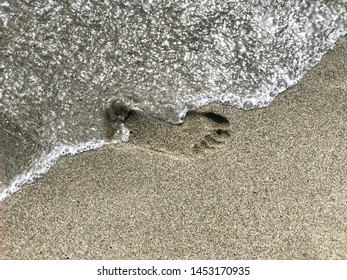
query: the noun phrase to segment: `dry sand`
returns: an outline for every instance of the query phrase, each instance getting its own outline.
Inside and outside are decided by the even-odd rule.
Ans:
[[[247,111],[215,105],[209,106],[189,115],[183,125],[174,126],[143,115],[132,115],[126,124],[132,131],[130,142],[62,159],[45,177],[33,184],[25,187],[6,201],[7,220],[6,249],[8,259],[226,259],[347,259],[347,41],[345,37],[299,84],[281,95],[266,109]],[[228,119],[229,123],[222,118],[206,112],[212,112]]]

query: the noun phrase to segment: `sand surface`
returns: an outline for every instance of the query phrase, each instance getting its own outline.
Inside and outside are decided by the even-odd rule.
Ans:
[[[0,260],[5,258],[5,248],[4,250],[5,241],[4,243],[5,227],[4,202],[0,200]],[[2,192],[4,188],[5,174],[5,166],[4,153],[3,144],[4,140],[3,131],[4,130],[0,129],[0,192]],[[0,125],[2,120],[0,113]]]
[[[127,121],[127,126],[132,131],[129,143],[109,146],[101,149],[62,159],[44,178],[26,187],[5,201],[7,230],[5,236],[7,259],[271,259],[347,259],[347,41],[345,37],[299,84],[281,95],[266,109],[247,111],[216,105],[204,107],[198,112],[190,113],[183,125],[171,125],[141,114],[134,114]]]

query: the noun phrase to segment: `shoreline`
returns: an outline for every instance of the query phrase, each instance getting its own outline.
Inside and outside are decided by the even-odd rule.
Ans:
[[[248,111],[217,105],[209,105],[189,114],[182,125],[174,125],[140,114],[134,114],[125,122],[131,133],[129,142],[110,146],[62,159],[41,179],[25,187],[5,201],[7,229],[5,238],[7,259],[271,259],[347,259],[347,223],[344,218],[347,210],[347,171],[345,165],[347,161],[346,133],[347,129],[347,82],[347,38],[345,37],[295,86],[278,96],[267,108]]]

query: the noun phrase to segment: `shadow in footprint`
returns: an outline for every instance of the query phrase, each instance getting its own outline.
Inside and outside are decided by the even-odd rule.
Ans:
[[[193,151],[196,153],[204,152],[206,150],[214,149],[224,144],[226,140],[230,137],[230,132],[229,128],[230,124],[229,120],[225,117],[221,115],[217,114],[213,112],[204,112],[200,113],[196,113],[204,117],[208,120],[208,124],[206,134],[196,142],[193,146]]]
[[[211,120],[219,124],[228,124],[228,125],[230,124],[229,120],[225,117],[221,115],[211,112],[205,112],[201,113],[202,115]]]

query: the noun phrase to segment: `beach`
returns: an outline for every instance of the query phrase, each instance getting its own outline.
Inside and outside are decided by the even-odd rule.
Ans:
[[[347,38],[345,37],[295,86],[280,95],[267,108],[247,111],[216,104],[206,106],[188,114],[183,125],[173,125],[138,112],[131,115],[124,124],[130,129],[129,143],[108,145],[100,149],[61,159],[44,177],[22,189],[4,201],[6,231],[4,235],[5,258],[10,259],[347,259]]]

